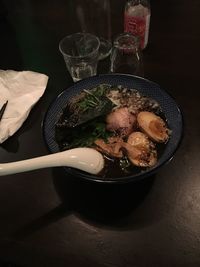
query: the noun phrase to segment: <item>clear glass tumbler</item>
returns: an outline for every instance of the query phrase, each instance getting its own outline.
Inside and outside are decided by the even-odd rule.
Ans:
[[[65,37],[60,41],[59,45],[59,49],[63,56],[68,70],[74,82],[78,81],[85,78],[96,75],[99,55],[99,49],[100,43],[99,38],[94,35],[87,33],[75,33]]]
[[[110,64],[110,71],[114,73],[123,73],[130,74],[138,76],[142,76],[144,75],[142,58],[142,53],[139,46],[139,39],[135,36],[129,33],[123,33],[119,35],[118,35],[114,41],[111,55],[110,60],[111,60]]]
[[[83,0],[85,1],[79,0],[75,0],[75,7],[77,18],[78,25],[80,26],[82,32],[89,32],[99,37],[100,41],[99,56],[99,60],[102,60],[109,56],[111,51],[112,46],[111,39],[111,13],[110,0]]]

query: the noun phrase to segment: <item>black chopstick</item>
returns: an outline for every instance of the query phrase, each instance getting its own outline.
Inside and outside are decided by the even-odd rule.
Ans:
[[[3,105],[1,109],[0,110],[0,122],[5,111],[6,107],[8,103],[8,101],[6,101]]]

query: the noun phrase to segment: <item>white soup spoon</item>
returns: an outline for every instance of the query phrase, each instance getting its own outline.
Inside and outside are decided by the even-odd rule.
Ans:
[[[4,163],[0,164],[0,176],[24,172],[43,168],[63,166],[71,167],[76,168],[82,170],[91,174],[97,174],[103,169],[104,165],[104,161],[103,157],[100,152],[96,151],[95,149],[89,148],[76,148],[48,155],[34,158],[15,162],[9,163]]]

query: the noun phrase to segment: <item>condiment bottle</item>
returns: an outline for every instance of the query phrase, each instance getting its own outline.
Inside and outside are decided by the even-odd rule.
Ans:
[[[149,33],[150,17],[151,12],[150,9],[150,4],[148,0],[128,0],[125,6],[124,19],[124,31],[127,32],[131,33],[134,35],[139,37],[140,41],[140,48],[143,49],[147,46]]]

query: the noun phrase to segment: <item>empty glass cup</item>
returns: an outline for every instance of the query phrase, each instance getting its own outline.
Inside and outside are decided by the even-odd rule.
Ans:
[[[114,41],[111,55],[110,60],[111,60],[110,71],[116,73],[123,73],[135,75],[139,76],[143,76],[144,75],[143,70],[142,55],[141,51],[139,47],[139,39],[135,36],[129,33],[123,33],[119,35],[118,35]]]
[[[106,57],[110,55],[111,50],[112,46],[111,39],[111,7],[110,0],[100,0],[102,1],[96,0],[75,0],[74,3],[75,3],[75,7],[77,19],[78,20],[77,22],[80,27],[82,32],[89,32],[99,37],[100,41],[99,56],[99,60],[105,59]]]
[[[78,81],[85,78],[96,75],[97,71],[97,67],[99,54],[99,49],[100,43],[99,38],[94,35],[87,33],[75,33],[65,37],[60,41],[59,45],[59,49],[63,56],[68,70],[74,82]]]

